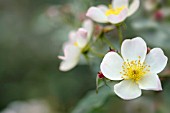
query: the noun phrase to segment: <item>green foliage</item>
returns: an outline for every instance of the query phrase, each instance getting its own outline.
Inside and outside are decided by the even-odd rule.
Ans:
[[[98,94],[96,94],[96,91],[91,91],[85,95],[85,96],[78,104],[71,113],[91,113],[92,110],[93,112],[93,110],[101,107],[109,97],[111,95],[113,95],[113,91],[112,93],[109,88],[105,86],[100,89],[99,90]]]

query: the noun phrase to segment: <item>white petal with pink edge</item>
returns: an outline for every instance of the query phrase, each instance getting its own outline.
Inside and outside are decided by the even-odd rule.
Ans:
[[[113,14],[108,16],[108,21],[113,24],[117,24],[122,22],[127,18],[128,14],[128,9],[126,8],[124,8],[120,13],[119,15],[115,15]]]
[[[129,7],[128,16],[130,16],[136,12],[139,8],[140,4],[140,0],[133,0]]]
[[[90,7],[87,12],[86,15],[88,17],[97,22],[102,23],[107,23],[108,21],[107,16],[103,13],[105,12],[102,12],[99,8],[95,7]]]
[[[86,19],[83,23],[82,27],[87,30],[88,35],[87,36],[89,39],[91,36],[93,31],[93,27],[94,27],[93,23],[90,19]]]
[[[74,42],[76,39],[76,31],[70,31],[69,34],[69,40],[70,42]]]
[[[103,5],[98,5],[97,8],[99,8],[105,15],[105,13],[109,8],[107,6]]]
[[[140,58],[140,62],[144,62],[146,55],[147,51],[147,47],[145,42],[142,38],[138,37],[133,39],[128,39],[123,42],[121,48],[121,52],[122,56],[126,62],[128,60],[130,61],[135,60],[139,60],[139,56]]]
[[[77,32],[77,36],[76,34],[77,39],[77,43],[78,45],[77,46],[81,48],[84,48],[88,42],[88,36],[87,38],[88,33],[87,35],[87,30],[83,28],[79,28]]]
[[[149,75],[149,73],[146,75],[140,80],[138,82],[140,88],[146,90],[153,90],[158,91],[162,90],[162,88],[160,80],[157,74],[150,73]]]
[[[138,83],[137,85],[134,81],[130,80],[124,80],[114,86],[114,91],[117,95],[123,99],[128,100],[134,99],[140,96],[141,96],[142,93],[140,87],[139,89]]]
[[[122,76],[121,78],[122,75],[120,73],[122,68],[123,60],[116,52],[108,52],[104,57],[104,58],[100,66],[101,71],[105,77],[111,80],[122,80]]]

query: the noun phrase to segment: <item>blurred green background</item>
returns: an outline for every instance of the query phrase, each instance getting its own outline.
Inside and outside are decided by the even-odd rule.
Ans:
[[[131,101],[123,101],[113,94],[106,90],[101,89],[101,93],[97,95],[91,90],[95,90],[96,86],[95,80],[96,74],[99,69],[99,65],[94,65],[93,68],[85,65],[81,65],[68,72],[60,72],[58,69],[60,61],[57,56],[62,54],[62,45],[67,39],[68,32],[73,29],[77,29],[80,26],[86,11],[90,6],[100,4],[109,4],[111,0],[32,0],[0,0],[0,111],[6,108],[11,102],[18,101],[25,101],[33,99],[41,99],[47,101],[53,113],[70,113],[71,111],[74,113],[130,113],[169,113],[170,109],[169,107],[170,101],[170,79],[168,78],[169,72],[169,67],[162,73],[163,92],[159,92],[146,91],[141,98]],[[167,16],[166,18],[162,17],[155,18],[156,9],[147,13],[142,5],[137,13],[126,21],[127,27],[128,28],[124,33],[126,37],[124,38],[132,38],[136,36],[141,36],[146,40],[150,47],[160,47],[164,49],[166,55],[170,56],[170,18]],[[170,7],[170,0],[164,0],[157,6],[157,10],[163,7]],[[89,91],[93,92],[88,93]]]

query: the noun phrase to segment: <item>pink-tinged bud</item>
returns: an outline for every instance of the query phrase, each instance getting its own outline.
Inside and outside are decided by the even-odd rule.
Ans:
[[[151,49],[148,47],[147,50],[147,55],[149,53]]]
[[[97,74],[100,79],[104,78],[104,76],[102,72],[101,71],[97,73],[99,74]]]
[[[77,34],[78,37],[87,38],[87,34],[88,34],[86,29],[82,28],[79,28]]]
[[[96,24],[94,27],[94,32],[93,33],[94,35],[93,40],[96,41],[99,37],[100,39],[100,35],[102,34],[103,27],[100,25]]]
[[[163,20],[164,16],[163,12],[160,10],[159,10],[155,12],[154,16],[155,20],[159,21]]]
[[[101,25],[95,25],[94,30],[94,35],[95,37],[99,37],[102,32],[103,28]]]

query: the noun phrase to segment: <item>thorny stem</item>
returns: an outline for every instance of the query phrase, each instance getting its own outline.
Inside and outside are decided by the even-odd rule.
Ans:
[[[121,28],[121,25],[118,25],[117,27],[119,39],[120,45],[121,45],[123,40],[123,36]]]

